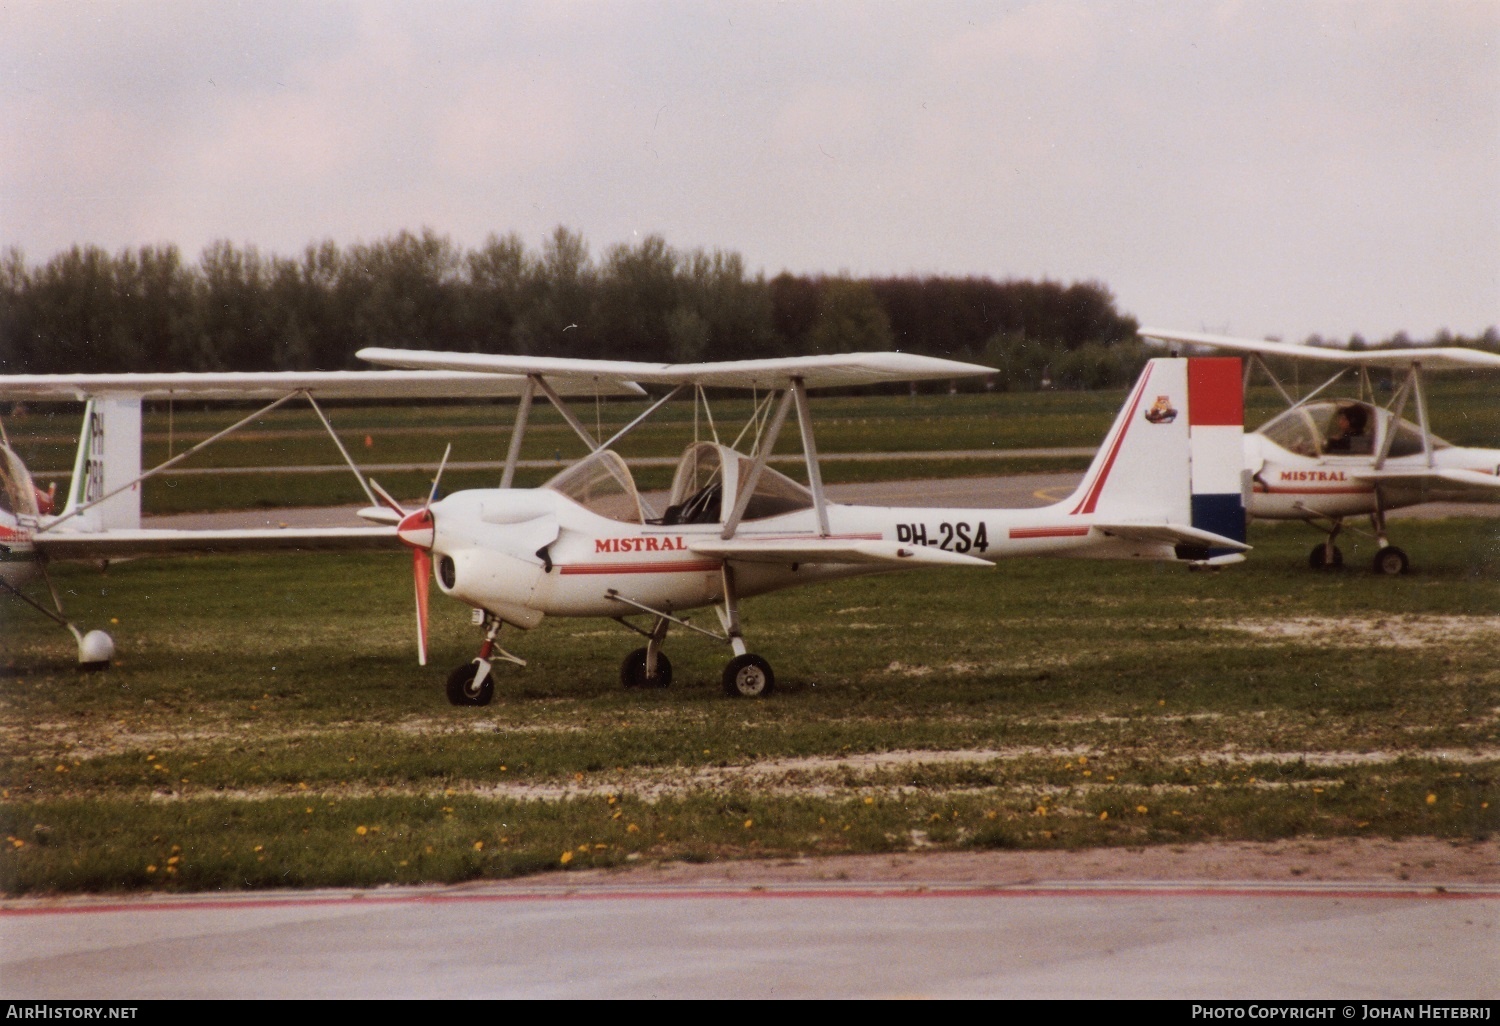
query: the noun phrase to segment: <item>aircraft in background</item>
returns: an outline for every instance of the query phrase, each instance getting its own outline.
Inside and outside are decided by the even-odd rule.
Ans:
[[[1500,355],[1461,347],[1442,347],[1355,351],[1140,327],[1139,336],[1168,344],[1232,350],[1251,354],[1288,403],[1289,408],[1244,438],[1244,462],[1254,484],[1248,507],[1251,518],[1305,521],[1326,533],[1326,540],[1312,549],[1308,562],[1314,569],[1341,567],[1344,557],[1335,542],[1348,517],[1369,516],[1378,548],[1372,564],[1375,573],[1394,575],[1408,571],[1408,554],[1388,541],[1386,511],[1431,502],[1500,502],[1500,449],[1454,446],[1431,433],[1423,378],[1427,371],[1500,369]],[[1306,396],[1295,400],[1259,356],[1287,357],[1338,365],[1339,372]],[[1385,406],[1377,405],[1369,375],[1371,367],[1407,373]],[[1360,392],[1355,398],[1318,398],[1352,369],[1360,371]],[[1416,424],[1402,417],[1409,402],[1415,406]]]
[[[435,371],[348,371],[328,372],[30,375],[0,376],[0,401],[86,402],[68,498],[58,511],[54,492],[40,490],[0,424],[0,588],[71,631],[78,643],[80,665],[91,670],[107,667],[114,654],[114,640],[102,630],[83,631],[68,618],[46,572],[47,563],[60,560],[106,563],[129,558],[203,552],[386,548],[399,549],[394,530],[387,526],[237,530],[142,529],[140,499],[142,483],[292,399],[303,398],[312,406],[363,488],[365,482],[317,401],[321,399],[422,399],[515,396],[532,387],[524,377]],[[269,404],[155,468],[142,472],[142,400],[272,400]],[[553,384],[569,394],[596,394],[596,383],[563,378]],[[40,577],[51,596],[51,608],[27,594],[24,586]],[[370,504],[379,502],[373,492],[364,488]],[[621,393],[639,395],[640,388],[626,388]]]
[[[998,559],[1022,556],[1153,559],[1213,565],[1243,560],[1245,517],[1242,475],[1242,392],[1239,358],[1154,359],[1143,370],[1078,490],[1062,502],[1038,510],[897,508],[832,504],[825,497],[808,401],[810,389],[989,375],[991,368],[899,353],[873,353],[679,365],[374,349],[358,356],[392,367],[522,375],[532,383],[522,395],[501,488],[460,491],[409,510],[371,483],[387,509],[363,514],[391,525],[413,554],[418,609],[425,610],[431,576],[442,593],[470,605],[484,636],[478,656],[452,670],[447,695],[454,705],[487,705],[494,693],[496,660],[525,665],[496,641],[504,624],[530,630],[548,616],[611,617],[648,640],[624,658],[620,675],[626,687],[667,687],[673,672],[662,644],[674,624],[728,645],[732,653],[721,678],[730,696],[762,697],[773,692],[776,677],[769,661],[749,650],[742,631],[740,603],[753,595],[863,574],[928,566],[991,567]],[[628,467],[612,446],[663,404],[691,387],[695,405],[709,387],[765,391],[744,433],[755,431],[747,453],[718,440],[695,439],[679,459],[667,506],[658,512],[643,501]],[[509,488],[533,396],[544,392],[592,452],[538,489]],[[556,375],[590,378],[602,386],[661,385],[672,390],[614,437],[601,443],[590,435],[547,382]],[[766,465],[791,409],[796,408],[808,483],[804,486]],[[704,606],[715,609],[719,632],[691,624],[681,613]],[[419,613],[420,650],[425,658],[426,616]],[[626,619],[644,615],[648,627]]]

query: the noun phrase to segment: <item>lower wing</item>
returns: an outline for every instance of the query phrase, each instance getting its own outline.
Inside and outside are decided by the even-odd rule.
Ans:
[[[66,560],[102,560],[178,554],[250,551],[278,551],[380,549],[399,548],[394,527],[358,527],[354,528],[303,528],[224,530],[139,529],[96,532],[75,532],[39,533],[30,540],[36,551],[51,559]]]

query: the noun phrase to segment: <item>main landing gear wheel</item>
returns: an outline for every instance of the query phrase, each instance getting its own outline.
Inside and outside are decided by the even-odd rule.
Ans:
[[[1392,546],[1388,546],[1379,550],[1374,558],[1373,570],[1376,574],[1393,576],[1406,573],[1409,565],[1409,559],[1402,549]]]
[[[458,667],[448,676],[446,688],[447,696],[451,704],[458,706],[484,706],[491,702],[494,690],[494,679],[493,670],[476,660]],[[486,671],[483,681],[476,684],[476,679],[481,669]]]
[[[1309,567],[1315,570],[1342,568],[1343,562],[1343,554],[1337,546],[1331,546],[1331,559],[1329,559],[1329,547],[1320,543],[1309,553]]]
[[[727,664],[723,674],[723,688],[730,697],[762,698],[772,694],[775,684],[775,677],[769,663],[758,655],[748,653],[734,658]]]
[[[622,663],[620,672],[622,684],[627,688],[669,688],[672,678],[672,667],[670,661],[664,653],[658,653],[656,659],[656,673],[653,677],[646,674],[647,656],[647,649],[643,647],[633,651],[627,655]]]

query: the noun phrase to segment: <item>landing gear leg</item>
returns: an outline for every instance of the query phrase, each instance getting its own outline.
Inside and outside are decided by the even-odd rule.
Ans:
[[[484,706],[492,701],[494,690],[494,673],[493,662],[495,658],[525,666],[525,660],[511,654],[499,646],[496,639],[504,622],[492,614],[484,614],[485,638],[478,656],[473,660],[454,669],[447,679],[446,692],[450,703],[457,706]]]
[[[1335,518],[1326,540],[1315,547],[1309,554],[1309,567],[1315,570],[1334,569],[1342,568],[1343,563],[1343,554],[1334,542],[1342,527],[1342,518]]]
[[[1371,524],[1376,536],[1378,549],[1374,559],[1372,569],[1375,574],[1396,576],[1408,572],[1409,560],[1403,550],[1390,544],[1387,537],[1384,510],[1379,502],[1377,492],[1377,505],[1371,516]]]
[[[722,607],[715,607],[734,655],[725,668],[721,682],[726,694],[732,697],[764,698],[774,691],[775,677],[770,664],[760,656],[748,652],[741,632],[738,611],[738,600],[732,568],[726,563],[722,569],[724,601]]]
[[[671,685],[672,673],[671,663],[661,648],[671,621],[659,615],[648,637],[648,646],[633,651],[626,657],[621,666],[621,681],[626,688],[665,688]]]
[[[51,611],[8,582],[0,580],[0,587],[66,629],[73,635],[78,646],[78,665],[81,670],[92,672],[109,668],[114,654],[114,642],[109,634],[100,630],[92,630],[85,633],[65,616],[60,598],[43,565],[39,564],[39,568],[50,592],[56,612]]]

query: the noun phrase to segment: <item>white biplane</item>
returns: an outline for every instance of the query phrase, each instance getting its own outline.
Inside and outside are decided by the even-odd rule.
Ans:
[[[425,663],[428,581],[435,576],[439,591],[472,607],[484,639],[478,655],[449,674],[446,694],[455,705],[485,705],[494,695],[496,660],[525,664],[497,644],[502,625],[533,629],[547,616],[611,617],[648,639],[621,664],[626,687],[661,687],[671,683],[672,665],[662,649],[669,627],[678,626],[726,643],[732,652],[721,679],[729,696],[766,696],[776,683],[768,660],[749,650],[741,629],[740,604],[745,598],[797,586],[881,571],[938,566],[990,567],[1001,558],[1027,556],[1153,559],[1212,565],[1243,560],[1245,515],[1241,457],[1242,395],[1238,358],[1155,359],[1141,373],[1077,492],[1062,502],[1036,509],[892,508],[832,504],[824,492],[808,403],[810,389],[990,374],[991,368],[893,352],[678,365],[378,349],[365,349],[358,356],[383,366],[520,375],[531,383],[522,395],[500,488],[459,491],[408,509],[376,487],[387,509],[364,514],[390,524],[414,554],[420,654]],[[658,511],[645,502],[615,444],[659,406],[688,388],[706,403],[706,387],[766,391],[752,420],[757,432],[748,454],[714,440],[695,440],[681,456],[666,504]],[[538,489],[510,488],[534,392],[544,392],[592,452]],[[558,397],[556,381],[591,381],[600,389],[642,384],[669,387],[669,393],[610,440],[596,440]],[[808,480],[804,486],[767,465],[790,410],[796,410]],[[715,609],[718,632],[690,623],[682,613],[702,606]]]
[[[1335,542],[1348,517],[1368,516],[1378,546],[1372,569],[1379,574],[1402,574],[1409,568],[1408,555],[1387,540],[1386,511],[1431,502],[1500,502],[1500,449],[1455,446],[1432,434],[1422,376],[1429,371],[1500,369],[1500,355],[1461,347],[1437,347],[1355,351],[1141,327],[1138,335],[1167,344],[1223,349],[1252,354],[1245,378],[1258,363],[1290,407],[1244,438],[1244,462],[1253,483],[1248,509],[1252,519],[1302,520],[1326,532],[1326,540],[1310,550],[1309,565],[1316,569],[1340,567],[1344,559]],[[1295,399],[1261,359],[1265,355],[1339,365],[1337,373],[1301,399]],[[1407,372],[1385,406],[1376,403],[1370,368]],[[1353,368],[1360,371],[1358,396],[1332,399],[1323,394]],[[1409,401],[1415,408],[1416,424],[1402,417]]]
[[[93,670],[108,666],[114,651],[113,640],[102,630],[83,631],[68,619],[45,570],[49,562],[63,560],[104,564],[128,558],[202,552],[400,548],[390,526],[212,530],[141,528],[141,484],[289,401],[303,397],[315,411],[362,486],[366,483],[342,444],[317,399],[443,399],[517,396],[530,386],[525,377],[438,371],[314,372],[31,375],[0,376],[0,401],[35,403],[84,401],[84,413],[67,501],[57,510],[53,492],[40,490],[0,424],[0,588],[68,629],[78,641],[80,665]],[[273,400],[232,425],[153,468],[142,472],[142,400]],[[24,586],[39,577],[45,581],[52,600],[52,609],[26,594]],[[624,387],[622,394],[642,395],[640,388]],[[379,502],[372,491],[364,487],[369,503]],[[589,395],[599,390],[589,382]]]

